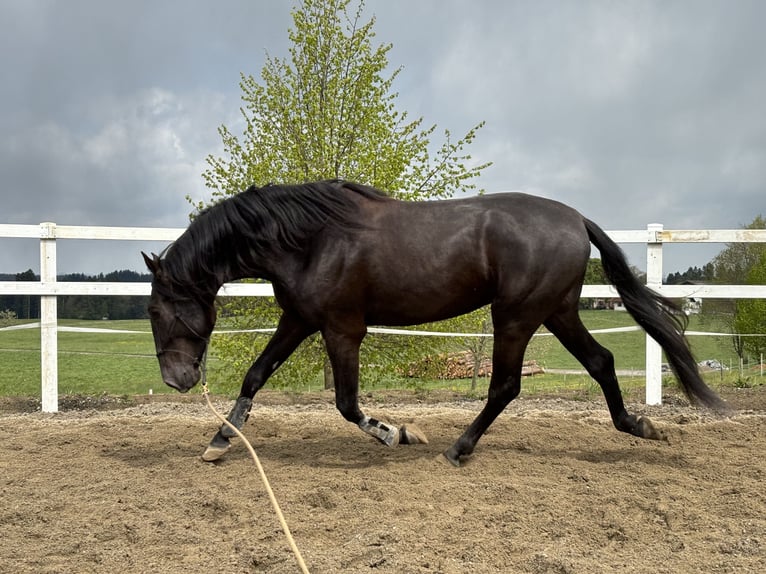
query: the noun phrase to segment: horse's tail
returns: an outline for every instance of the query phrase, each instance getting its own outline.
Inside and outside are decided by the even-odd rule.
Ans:
[[[676,303],[656,293],[641,283],[632,272],[622,251],[599,226],[583,217],[590,241],[599,249],[603,268],[608,279],[616,288],[627,310],[636,321],[663,349],[674,373],[680,382],[684,392],[691,401],[721,412],[727,411],[727,405],[701,378],[696,363],[683,333],[687,324],[687,317]]]

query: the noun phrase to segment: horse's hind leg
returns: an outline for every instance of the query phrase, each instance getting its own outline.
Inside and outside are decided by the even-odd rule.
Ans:
[[[535,329],[516,326],[502,328],[498,326],[498,320],[493,312],[495,327],[493,354],[493,371],[491,376],[487,402],[478,416],[450,448],[443,453],[447,460],[455,466],[460,466],[460,458],[469,455],[473,452],[478,441],[496,418],[520,392],[522,363],[525,349]]]
[[[596,341],[582,323],[575,305],[570,305],[564,310],[555,314],[545,321],[545,325],[561,342],[564,346],[586,369],[592,378],[598,382],[603,391],[614,426],[619,430],[642,438],[653,439],[663,439],[663,434],[657,430],[648,418],[638,417],[626,411],[615,371],[613,354]]]

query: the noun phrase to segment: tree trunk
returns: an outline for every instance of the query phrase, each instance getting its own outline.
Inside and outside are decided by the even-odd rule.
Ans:
[[[473,392],[475,392],[477,387],[477,381],[480,368],[481,364],[481,355],[474,355],[474,362],[472,375],[471,390]]]
[[[324,389],[334,389],[334,377],[329,358],[325,357],[323,369],[324,373]]]

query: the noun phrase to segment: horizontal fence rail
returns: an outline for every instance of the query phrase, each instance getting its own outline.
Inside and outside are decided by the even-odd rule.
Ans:
[[[47,222],[36,225],[0,224],[0,238],[27,238],[40,240],[40,281],[0,281],[0,294],[40,296],[41,362],[41,403],[43,412],[57,412],[58,405],[57,297],[65,295],[136,295],[145,296],[151,293],[150,283],[94,282],[57,282],[56,242],[61,239],[139,241],[174,241],[184,232],[183,228],[110,227],[100,226],[70,226]],[[766,298],[766,285],[662,285],[662,246],[666,243],[766,243],[766,230],[737,229],[733,230],[665,230],[661,224],[649,224],[645,230],[617,230],[606,232],[617,243],[645,244],[647,251],[647,286],[666,297],[677,298],[691,297],[737,299]],[[662,350],[654,340],[646,336],[646,404],[661,404],[662,386]],[[228,283],[221,287],[218,296],[273,296],[271,285],[258,283]],[[611,298],[620,296],[612,285],[584,285],[581,297],[592,298]]]
[[[66,295],[100,295],[104,296],[121,295],[148,296],[151,292],[150,283],[96,282],[64,282],[0,281],[0,294],[9,295],[61,296]],[[766,298],[766,292],[762,285],[659,285],[652,287],[654,291],[671,298],[685,298],[689,297],[731,299]],[[273,296],[273,290],[270,284],[262,283],[230,283],[222,286],[217,296]],[[612,285],[583,285],[581,297],[586,298],[616,298],[620,296]]]

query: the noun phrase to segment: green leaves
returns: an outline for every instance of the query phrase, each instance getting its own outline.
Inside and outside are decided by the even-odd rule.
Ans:
[[[756,243],[730,243],[713,260],[716,282],[724,284],[741,284],[747,280],[747,274],[762,258],[766,253],[766,244]],[[750,224],[743,226],[744,229],[766,229],[766,219],[761,215],[757,215]]]
[[[724,284],[766,284],[766,244],[758,243],[730,243],[712,261],[716,282]],[[705,307],[714,309],[730,318],[732,332],[742,334],[766,333],[766,300],[744,299],[710,304],[706,300]],[[735,335],[732,340],[736,352],[742,359],[746,353],[751,353],[754,358],[758,359],[760,354],[766,350],[766,337],[739,337]],[[761,215],[757,215],[752,222],[743,228],[748,229],[766,229],[766,219]]]
[[[289,60],[268,56],[259,79],[243,74],[241,78],[242,113],[246,128],[241,136],[234,135],[225,125],[219,129],[224,149],[224,157],[207,157],[208,168],[203,175],[207,186],[213,189],[212,202],[254,184],[261,185],[269,182],[293,183],[332,178],[342,178],[378,187],[402,198],[413,199],[449,197],[457,191],[476,189],[472,182],[490,163],[474,164],[464,149],[474,141],[482,121],[455,142],[447,129],[442,144],[432,145],[431,139],[437,127],[422,128],[422,118],[411,120],[396,108],[397,93],[391,91],[400,68],[387,72],[390,44],[373,45],[375,19],[361,23],[362,1],[352,14],[349,0],[320,1],[306,0],[292,12],[294,27],[288,32],[292,44]]]
[[[760,333],[766,333],[766,300],[760,299],[745,299],[735,301],[734,329],[736,333],[752,335]],[[766,350],[766,335],[761,336],[750,336],[742,337],[741,345],[743,351],[748,352],[756,359],[760,359]],[[766,285],[766,252],[763,252],[759,260],[750,269],[746,277],[746,284],[755,285]]]

